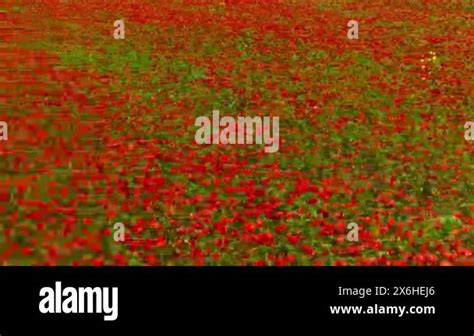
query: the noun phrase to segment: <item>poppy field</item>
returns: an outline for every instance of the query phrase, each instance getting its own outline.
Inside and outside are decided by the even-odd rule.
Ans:
[[[474,4],[468,0],[337,0],[41,0],[5,0],[0,7],[0,120],[8,124],[8,139],[0,141],[0,265],[202,265],[309,266],[384,265],[389,266],[474,265],[474,142],[465,139],[465,123],[474,120]],[[279,150],[267,153],[259,144],[196,144],[196,117],[211,116],[215,109],[227,116],[279,117]],[[348,39],[348,21],[358,21],[358,39]],[[114,39],[114,21],[123,20],[124,38]],[[348,240],[348,224],[355,223],[357,240]],[[124,239],[116,241],[117,223],[122,224]]]

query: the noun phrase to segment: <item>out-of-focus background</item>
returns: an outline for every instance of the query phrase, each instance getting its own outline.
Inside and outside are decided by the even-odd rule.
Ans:
[[[465,123],[473,120],[473,79],[474,6],[471,1],[269,1],[178,1],[174,0],[150,1],[32,1],[8,0],[0,6],[0,120],[8,124],[8,139],[0,141],[0,265],[473,265],[474,219],[474,142],[465,140]],[[265,153],[260,145],[197,145],[194,141],[196,117],[211,116],[214,108],[229,116],[279,116],[281,145],[277,153]],[[354,19],[359,23],[359,39],[347,39],[347,22]],[[124,20],[124,39],[114,39],[115,20]],[[348,223],[358,224],[358,241],[347,240]],[[125,240],[116,241],[117,223],[123,223]]]

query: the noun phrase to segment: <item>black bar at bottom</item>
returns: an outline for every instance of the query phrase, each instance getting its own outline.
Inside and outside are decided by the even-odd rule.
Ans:
[[[39,334],[128,335],[154,334],[158,335],[193,334],[263,333],[268,334],[275,331],[297,334],[323,335],[347,333],[351,335],[382,334],[386,331],[396,331],[410,335],[417,329],[425,335],[446,334],[446,330],[452,335],[474,335],[474,267],[337,267],[291,268],[232,268],[125,267],[1,267],[0,272],[0,336]],[[118,291],[114,297],[114,286]]]

